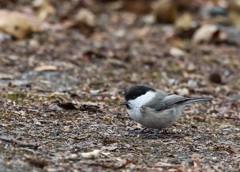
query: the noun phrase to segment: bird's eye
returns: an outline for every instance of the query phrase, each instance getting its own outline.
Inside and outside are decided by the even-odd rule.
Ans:
[[[127,109],[131,109],[129,105],[127,103],[126,105]]]

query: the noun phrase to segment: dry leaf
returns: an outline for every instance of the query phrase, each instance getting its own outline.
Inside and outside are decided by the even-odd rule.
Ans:
[[[172,47],[169,52],[169,54],[173,56],[174,57],[181,57],[185,56],[185,52],[182,50],[178,48]]]
[[[154,165],[157,167],[173,167],[177,165],[165,162],[158,162]]]
[[[219,73],[215,72],[216,73],[211,73],[209,76],[209,81],[213,83],[222,84],[223,83],[221,75]]]
[[[94,112],[98,112],[100,113],[102,112],[101,108],[103,105],[104,104],[89,102],[82,102],[76,106],[79,106],[79,110],[82,111]]]
[[[196,70],[196,66],[192,63],[188,63],[186,67],[186,69],[188,72],[192,72]]]
[[[95,14],[93,14],[90,10],[83,8],[79,10],[79,11],[76,15],[72,17],[70,16],[66,16],[62,18],[62,23],[65,28],[74,28],[79,29],[79,30],[83,35],[88,36],[92,36],[90,35],[94,32],[95,20]]]
[[[108,146],[105,146],[101,149],[104,150],[113,151],[117,149],[118,149],[118,144],[116,143],[114,143]]]
[[[198,29],[194,34],[192,40],[193,43],[208,43],[215,40],[226,40],[227,36],[224,32],[223,32],[215,25],[204,25]]]
[[[29,35],[33,32],[37,32],[42,30],[41,26],[42,26],[43,23],[36,17],[31,15],[18,12],[13,12],[5,10],[0,10],[0,30],[9,34],[18,39],[22,39]]]
[[[175,91],[180,95],[184,96],[189,95],[189,90],[186,88],[181,88],[183,89],[180,88]]]
[[[0,28],[2,31],[7,33],[13,36],[18,39],[21,39],[32,33],[32,28],[30,24],[23,18],[20,15],[19,17],[19,13],[15,12],[12,13],[4,10],[1,10],[0,13]]]
[[[72,110],[76,109],[75,105],[73,103],[69,102],[58,102],[58,104],[57,105],[62,108],[66,110]]]
[[[55,14],[55,8],[50,4],[48,0],[35,0],[34,2],[33,0],[33,5],[37,10],[37,11],[39,18],[44,19],[45,19],[49,16]]]
[[[231,23],[235,26],[236,26],[237,29],[240,30],[240,24],[239,20],[240,16],[240,11],[236,10],[230,10],[228,14],[228,18]]]
[[[89,26],[94,26],[95,24],[95,16],[90,10],[83,8],[77,13],[77,15],[75,17],[76,21],[82,23],[83,23]]]
[[[34,70],[38,72],[45,71],[53,71],[57,70],[57,66],[50,65],[46,65],[44,66],[40,66],[35,68]]]
[[[158,22],[165,23],[172,23],[176,20],[177,16],[177,4],[171,0],[160,0],[152,4],[153,11],[154,16],[155,15]]]
[[[101,150],[95,150],[91,152],[81,153],[81,155],[82,157],[88,159],[92,158],[96,158],[100,156]]]
[[[7,79],[5,80],[12,79],[14,78],[14,75],[8,74],[0,73],[0,79],[2,80]]]
[[[123,0],[123,4],[122,5],[124,10],[128,10],[132,12],[141,14],[148,13],[151,11],[151,7],[149,2],[145,0]]]
[[[192,24],[192,18],[190,13],[186,12],[184,13],[178,17],[177,18],[175,22],[175,26],[177,29],[184,30],[191,28]]]

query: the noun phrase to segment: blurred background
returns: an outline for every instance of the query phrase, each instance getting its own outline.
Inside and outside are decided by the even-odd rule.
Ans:
[[[130,1],[124,0],[72,0],[68,1],[38,0],[33,1],[23,0],[12,0],[8,1],[0,1],[0,46],[0,82],[3,87],[10,83],[14,85],[31,87],[35,90],[46,90],[50,91],[63,90],[88,91],[93,90],[104,91],[109,88],[116,93],[135,84],[144,84],[163,88],[169,91],[176,91],[180,94],[186,95],[199,89],[209,90],[208,85],[215,84],[221,86],[230,82],[229,86],[239,88],[239,55],[240,1],[236,0],[190,0],[134,0]],[[215,89],[215,85],[213,85],[211,92]]]
[[[239,108],[240,86],[240,0],[54,0],[0,0],[0,135],[0,171],[107,171],[207,171],[211,170],[220,171],[239,171],[240,133],[239,128],[240,113]],[[123,98],[125,91],[134,85],[145,85],[189,97],[213,97],[213,101],[206,104],[195,104],[191,107],[187,107],[183,116],[171,129],[170,133],[160,138],[148,138],[137,135],[133,135],[128,131],[142,127],[131,119],[124,108],[119,106]]]
[[[198,94],[206,94],[218,97],[223,96],[233,101],[237,101],[239,94],[239,73],[240,67],[239,58],[240,0],[234,0],[130,0],[72,0],[68,1],[42,0],[29,1],[25,0],[10,0],[8,1],[0,1],[0,85],[3,91],[7,87],[14,90],[52,92],[57,91],[78,94],[106,93],[112,95],[116,101],[120,100],[122,95],[126,89],[133,85],[142,84],[163,89],[183,95]]]

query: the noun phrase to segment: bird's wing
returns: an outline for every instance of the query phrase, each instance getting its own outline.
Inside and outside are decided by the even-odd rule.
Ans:
[[[160,91],[161,92],[158,92],[153,100],[149,102],[142,106],[143,111],[146,108],[151,108],[155,110],[156,111],[160,111],[171,108],[172,107],[177,105],[181,105],[188,101],[190,99],[185,97],[173,94],[168,94],[164,92]]]
[[[186,104],[185,103],[191,99],[189,98],[187,98],[179,95],[173,94],[168,94],[168,95],[164,97],[163,101],[165,104],[165,108],[163,109],[168,109],[174,106]],[[157,111],[159,110],[163,110],[161,109],[157,109]]]

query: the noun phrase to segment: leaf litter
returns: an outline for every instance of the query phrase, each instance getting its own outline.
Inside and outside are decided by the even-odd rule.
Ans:
[[[195,37],[186,38],[182,30],[175,31],[174,28],[166,28],[162,23],[162,15],[166,15],[167,11],[156,13],[158,7],[154,8],[153,14],[157,15],[157,21],[147,23],[139,13],[148,13],[150,6],[126,6],[126,0],[123,5],[91,1],[74,1],[64,2],[59,6],[54,1],[43,1],[49,6],[45,12],[42,6],[34,7],[30,1],[29,6],[43,19],[48,22],[61,26],[60,30],[49,29],[21,37],[21,40],[7,39],[1,41],[0,76],[0,111],[1,115],[0,130],[0,171],[134,171],[239,171],[240,160],[239,71],[240,70],[238,40],[225,41],[233,38],[229,35],[220,41],[212,41],[215,35],[211,35],[206,38],[198,38],[196,45],[191,43]],[[139,129],[143,127],[130,119],[124,108],[119,106],[125,92],[131,85],[142,84],[191,97],[212,96],[214,101],[204,104],[196,104],[186,108],[182,117],[174,126],[170,128],[160,137],[152,137],[133,134],[130,130]],[[179,23],[186,18],[184,13],[178,18],[179,9],[184,5],[184,1],[176,5],[166,0],[164,3],[172,10],[167,22],[174,24]],[[7,10],[17,11],[16,4],[9,3],[4,4]],[[191,16],[191,20],[195,20],[196,15],[187,13],[187,19]],[[19,0],[17,7],[23,6],[25,1]],[[54,9],[49,15],[49,7]],[[194,0],[190,7],[196,5]],[[114,8],[122,9],[115,12]]]

